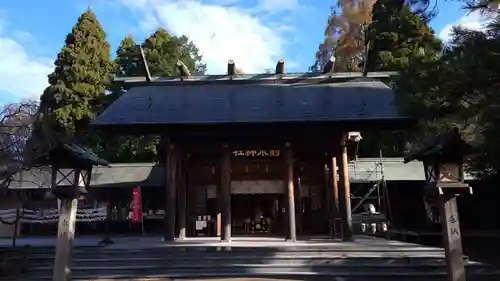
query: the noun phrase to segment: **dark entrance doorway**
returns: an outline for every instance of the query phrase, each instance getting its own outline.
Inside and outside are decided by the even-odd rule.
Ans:
[[[260,235],[264,236],[275,235],[280,235],[283,228],[282,224],[283,220],[283,198],[282,194],[233,194],[231,199],[232,217],[233,218],[232,229],[233,234],[246,236],[247,235]]]

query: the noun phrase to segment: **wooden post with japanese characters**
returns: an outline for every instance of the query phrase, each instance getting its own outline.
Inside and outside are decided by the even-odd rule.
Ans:
[[[463,164],[464,154],[468,151],[470,147],[462,138],[458,129],[454,129],[444,134],[435,137],[428,141],[422,148],[415,151],[405,158],[405,163],[415,160],[419,160],[423,162],[426,181],[425,193],[426,199],[429,203],[438,205],[440,213],[440,218],[447,265],[448,276],[448,280],[453,281],[466,281],[467,277],[464,264],[459,217],[456,198],[460,195],[467,195],[472,193],[472,188],[464,182],[464,171]]]

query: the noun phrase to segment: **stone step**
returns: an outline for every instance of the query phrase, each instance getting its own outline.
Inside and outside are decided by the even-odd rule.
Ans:
[[[446,276],[446,271],[444,267],[440,268],[431,268],[423,266],[410,268],[406,267],[367,267],[361,270],[360,268],[346,267],[341,268],[335,267],[321,267],[311,266],[291,267],[285,264],[283,267],[271,266],[268,267],[247,265],[243,267],[233,267],[235,266],[212,268],[199,268],[194,265],[190,268],[169,269],[154,267],[148,267],[136,268],[131,266],[114,270],[104,266],[99,269],[93,268],[73,268],[72,273],[73,280],[91,280],[116,279],[121,275],[121,279],[128,278],[131,280],[144,280],[139,278],[144,278],[162,276],[165,278],[189,278],[235,276],[305,276],[329,276],[337,278],[340,277],[364,277],[368,278],[381,277],[397,277],[402,278],[413,277],[422,277],[429,278],[442,277]],[[500,271],[491,270],[468,268],[468,275],[472,277],[490,277],[494,276],[498,281],[500,276]],[[49,280],[53,272],[49,269],[41,271],[33,271],[33,275],[25,277],[29,280],[37,281],[42,280]],[[467,280],[475,280],[470,278]]]
[[[102,247],[98,248],[88,249],[77,249],[73,250],[73,253],[82,255],[86,254],[115,253],[121,253],[125,252],[138,254],[145,253],[186,254],[213,253],[238,253],[242,254],[263,253],[312,254],[337,253],[356,253],[360,252],[365,253],[392,253],[439,254],[444,255],[444,249],[432,249],[404,248],[400,247],[388,249],[389,248],[366,248],[354,247],[350,248],[344,247],[340,247],[329,249],[308,249],[303,247],[296,249],[276,249],[262,248],[248,249],[225,247],[202,248],[198,249],[192,248],[191,249],[181,248],[177,249],[173,248],[169,248],[133,249],[117,249]],[[37,254],[54,254],[56,249],[29,249],[30,253]]]
[[[72,271],[105,271],[150,270],[200,270],[204,271],[208,270],[248,268],[248,269],[259,268],[300,268],[338,270],[347,270],[362,271],[367,270],[371,271],[396,270],[415,270],[440,271],[446,268],[445,265],[435,264],[412,264],[408,265],[402,264],[378,264],[374,263],[352,264],[348,263],[330,264],[285,263],[272,263],[268,264],[260,263],[238,263],[216,264],[198,264],[194,263],[186,264],[179,264],[175,262],[173,263],[145,264],[143,265],[133,264],[122,264],[114,265],[104,264],[82,265],[78,264],[72,266]],[[492,267],[476,263],[471,263],[466,265],[468,269],[482,271],[494,270]],[[30,269],[37,272],[46,271],[52,271],[53,265],[40,265],[38,266],[32,266]]]
[[[259,281],[263,280],[268,281],[296,281],[300,280],[315,281],[401,281],[401,277],[406,281],[448,281],[447,277],[443,275],[435,276],[372,276],[368,277],[364,276],[359,276],[345,277],[332,275],[332,276],[327,275],[323,276],[315,275],[290,275],[277,277],[274,275],[263,274],[253,277],[245,275],[240,276],[236,275],[220,276],[208,276],[197,278],[179,276],[178,278],[171,278],[171,276],[164,276],[160,275],[156,276],[152,276],[148,275],[148,277],[140,276],[135,277],[127,276],[115,276],[103,278],[99,276],[79,277],[72,278],[73,281],[113,281],[117,280],[122,281],[164,281],[168,280],[177,281],[189,281],[193,280],[200,281],[231,281],[235,280],[242,281]],[[469,276],[467,280],[470,281],[498,281],[498,276]],[[51,277],[33,280],[32,279],[18,280],[16,281],[52,281]],[[12,281],[10,280],[1,280],[4,281]]]
[[[421,259],[423,258],[434,259],[443,259],[445,254],[439,253],[422,253],[400,252],[352,252],[346,252],[310,253],[285,253],[281,252],[271,253],[256,252],[252,253],[235,253],[229,252],[207,253],[178,253],[174,254],[167,252],[150,252],[138,253],[126,251],[120,252],[98,252],[81,254],[83,253],[73,253],[73,258],[98,258],[107,259],[130,257],[144,257],[167,258],[211,258],[215,259],[228,258],[264,258],[268,257],[285,258],[327,258],[331,259],[340,258],[409,258]],[[30,257],[37,259],[49,258],[53,258],[55,254],[50,254],[46,253],[42,254],[36,253],[31,253]]]
[[[250,257],[246,256],[232,257],[216,257],[212,256],[202,257],[178,257],[174,259],[166,257],[157,257],[125,256],[106,257],[105,258],[99,257],[94,258],[88,257],[74,257],[72,261],[74,265],[83,266],[98,264],[105,264],[108,266],[128,264],[140,265],[159,264],[168,264],[169,266],[180,265],[200,264],[212,266],[217,266],[223,264],[236,264],[240,263],[257,264],[291,264],[328,265],[333,266],[347,264],[360,266],[369,265],[385,265],[389,264],[402,265],[418,265],[445,266],[446,262],[444,258],[413,257],[412,258],[372,257],[296,257],[292,256],[270,257]],[[55,257],[51,257],[34,257],[30,258],[30,264],[34,266],[41,265],[52,265]],[[480,264],[464,260],[470,264]]]
[[[339,249],[319,252],[311,251],[241,251],[212,251],[182,252],[170,251],[166,249],[162,250],[156,250],[152,249],[149,251],[124,250],[116,251],[101,250],[87,251],[73,251],[73,256],[85,257],[86,256],[94,257],[99,256],[103,257],[108,256],[118,256],[122,255],[135,256],[163,256],[168,257],[191,256],[223,256],[227,257],[232,256],[311,256],[325,257],[338,256],[353,256],[382,257],[386,256],[393,257],[404,257],[408,256],[415,257],[444,257],[444,251],[411,251],[403,250],[381,251],[359,250],[347,250]],[[30,256],[53,256],[55,252],[44,252],[30,251]]]
[[[409,281],[448,281],[447,277],[443,275],[433,276],[397,276],[399,275],[391,276],[344,276],[326,275],[322,276],[309,274],[296,275],[290,274],[282,275],[256,274],[252,276],[244,275],[237,275],[231,274],[229,275],[222,275],[216,276],[208,275],[199,277],[185,276],[180,276],[173,278],[169,275],[154,275],[140,276],[117,275],[104,277],[95,275],[81,276],[73,276],[72,281],[160,281],[246,281],[297,281],[301,280],[314,281],[398,281],[402,280]],[[468,277],[467,281],[498,281],[498,276],[481,276],[473,275]],[[32,277],[20,278],[14,279],[17,281],[52,281],[52,277],[47,276],[32,279]],[[12,279],[0,278],[1,281],[12,281]]]
[[[142,244],[130,244],[122,242],[103,246],[85,246],[75,247],[73,251],[86,252],[91,252],[104,250],[109,251],[156,251],[183,252],[216,252],[220,251],[245,252],[245,253],[258,251],[271,252],[320,252],[343,251],[358,251],[361,249],[368,251],[375,251],[379,252],[392,251],[432,252],[443,252],[443,249],[432,247],[425,247],[417,244],[401,243],[382,239],[382,241],[367,241],[366,243],[360,242],[331,242],[320,245],[311,245],[296,243],[298,244],[287,244],[287,246],[283,246],[284,243],[271,244],[263,246],[258,243],[242,243],[238,242],[230,243],[224,243],[216,242],[204,245],[196,244],[186,244],[182,242],[168,243],[163,243],[152,245],[144,243]],[[55,247],[46,247],[30,247],[31,251],[38,252],[47,252],[51,253],[55,252]]]

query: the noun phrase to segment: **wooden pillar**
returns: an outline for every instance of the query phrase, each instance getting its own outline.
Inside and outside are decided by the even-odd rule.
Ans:
[[[186,173],[187,167],[186,163],[187,159],[186,155],[182,154],[178,161],[178,191],[178,223],[179,231],[178,235],[179,239],[184,240],[186,237],[186,211],[187,189],[187,175]]]
[[[220,180],[219,183],[216,188],[216,235],[217,237],[221,237],[222,229],[222,218],[223,202],[222,197],[223,199],[222,192],[222,176],[221,172],[222,168],[222,162],[219,169],[219,176]]]
[[[17,237],[18,237],[20,231],[19,230],[21,222],[20,223],[21,210],[23,207],[23,197],[21,192],[15,192],[16,202],[16,217],[14,223],[14,227],[12,239],[12,248],[16,248]]]
[[[196,212],[195,214],[196,200],[196,190],[193,185],[189,171],[190,171],[189,161],[190,155],[186,153],[186,163],[185,167],[186,183],[186,215],[187,231],[186,236],[195,236],[195,231],[194,229],[195,221]]]
[[[332,198],[331,210],[330,216],[331,215],[331,232],[332,238],[340,237],[342,229],[342,225],[338,223],[340,218],[340,222],[342,222],[342,214],[340,211],[339,197],[338,180],[338,175],[337,156],[335,154],[331,159],[331,166],[330,164],[331,172],[331,194]]]
[[[448,273],[448,281],[466,281],[466,273],[464,265],[461,237],[461,232],[459,222],[459,216],[457,208],[456,195],[445,191],[443,195],[439,195],[440,216],[443,235],[443,243],[444,247]]]
[[[289,241],[295,242],[297,240],[296,233],[295,207],[294,190],[293,159],[292,150],[289,143],[287,143],[285,149],[284,155],[285,177],[285,181],[287,189],[288,205],[288,233],[287,237]]]
[[[56,253],[53,271],[53,281],[67,281],[71,280],[71,263],[73,244],[76,226],[76,216],[78,200],[76,198],[66,197],[64,198],[60,198],[60,210],[58,222],[58,230],[56,248]]]
[[[342,137],[341,143],[341,147],[339,169],[339,184],[340,182],[339,195],[340,211],[342,214],[342,219],[343,241],[351,241],[355,238],[353,236],[352,215],[351,210],[350,187],[348,168],[347,141],[347,135]]]
[[[301,184],[301,180],[300,176],[296,178],[296,189],[295,187],[296,202],[297,206],[295,214],[296,214],[296,225],[297,233],[302,234],[303,226],[303,212],[302,214],[303,206],[302,201]]]
[[[332,187],[331,176],[330,177],[331,170],[330,165],[326,164],[323,166],[324,176],[324,199],[325,207],[326,221],[328,228],[328,232],[330,237],[334,237],[334,231],[333,210],[333,206],[334,202],[332,193],[333,193]]]
[[[335,218],[339,217],[339,197],[338,186],[337,165],[337,160],[335,156],[334,155],[331,159],[331,163],[332,181],[332,189],[333,200],[332,209],[333,217]]]
[[[177,163],[178,165],[177,157],[178,157],[176,149],[174,145],[168,142],[166,167],[166,195],[165,218],[165,226],[164,241],[175,241],[176,212],[176,187]]]
[[[231,240],[231,183],[231,152],[228,145],[224,145],[223,148],[221,160],[221,183],[222,215],[222,221],[223,231],[221,239],[224,242],[230,242]]]

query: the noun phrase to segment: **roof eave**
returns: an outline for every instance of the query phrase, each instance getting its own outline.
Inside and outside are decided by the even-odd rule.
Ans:
[[[362,72],[357,72],[319,73],[309,72],[305,73],[267,74],[240,74],[232,76],[230,75],[197,75],[185,77],[176,76],[160,77],[152,77],[150,81],[145,77],[121,77],[115,76],[113,79],[114,83],[121,84],[125,84],[130,87],[137,86],[163,86],[209,84],[265,84],[269,83],[276,84],[291,82],[302,81],[310,83],[313,82],[329,83],[342,82],[360,78],[379,79],[385,79],[393,77],[399,74],[398,72],[371,72],[364,76]]]

